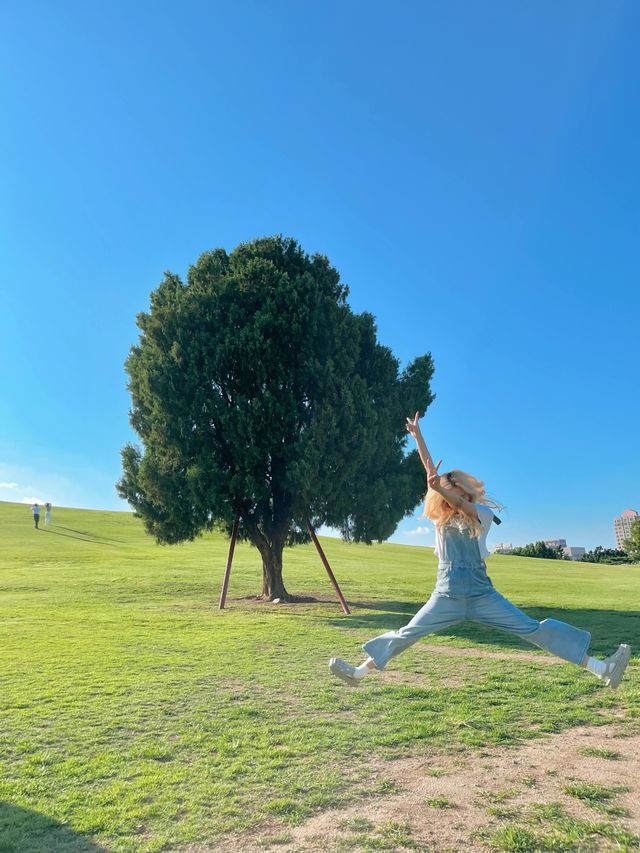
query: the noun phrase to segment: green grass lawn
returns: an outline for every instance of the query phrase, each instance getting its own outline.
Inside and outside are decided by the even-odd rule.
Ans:
[[[323,539],[326,553],[353,612],[343,616],[313,545],[286,553],[285,581],[290,592],[318,597],[316,604],[262,605],[247,598],[261,589],[258,552],[242,544],[237,548],[226,611],[217,608],[228,543],[216,534],[184,546],[159,547],[144,534],[141,523],[128,514],[55,508],[51,529],[34,531],[29,506],[0,503],[0,851],[149,851],[211,844],[269,819],[295,823],[318,810],[377,793],[366,769],[371,755],[390,758],[418,754],[428,749],[463,750],[539,736],[579,724],[624,719],[633,727],[640,716],[640,669],[635,656],[619,692],[609,691],[588,674],[570,665],[549,666],[542,651],[532,661],[517,659],[517,652],[534,648],[510,636],[467,624],[423,641],[390,664],[390,668],[408,674],[401,684],[382,674],[355,691],[330,678],[326,665],[331,654],[362,660],[360,644],[375,634],[403,625],[430,594],[437,565],[429,549],[396,545],[361,546]],[[595,566],[500,556],[487,561],[495,586],[538,619],[553,615],[593,632],[592,654],[606,655],[624,640],[640,649],[640,567]],[[471,657],[437,654],[442,646],[493,650],[501,656]]]

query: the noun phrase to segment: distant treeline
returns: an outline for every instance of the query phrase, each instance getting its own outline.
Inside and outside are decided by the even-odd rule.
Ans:
[[[623,564],[628,564],[634,562],[630,554],[620,550],[605,548],[602,546],[598,546],[593,550],[588,552],[580,558],[580,561],[594,563]]]
[[[543,541],[539,541],[534,543],[530,543],[524,546],[514,548],[508,553],[511,555],[550,559],[569,559],[564,553],[561,547],[553,547],[549,546]]]
[[[622,564],[629,564],[639,561],[638,557],[627,551],[605,548],[600,545],[585,554],[577,561],[593,563]],[[543,540],[520,547],[513,548],[508,555],[561,560],[572,560],[564,552],[562,548],[548,546]]]

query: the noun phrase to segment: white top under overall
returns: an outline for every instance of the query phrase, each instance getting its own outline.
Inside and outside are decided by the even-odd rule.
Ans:
[[[493,520],[493,510],[484,505],[476,504],[476,509],[480,523],[480,532],[478,538],[478,543],[480,554],[483,559],[491,555],[486,545],[486,539]],[[434,550],[435,555],[441,559],[443,552],[443,536],[441,528],[435,527],[436,544]],[[460,524],[464,526],[464,521],[460,518]],[[451,520],[449,524],[456,524],[455,520]]]

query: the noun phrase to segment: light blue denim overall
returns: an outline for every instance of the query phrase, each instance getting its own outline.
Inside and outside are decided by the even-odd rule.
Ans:
[[[372,659],[378,669],[383,669],[391,658],[403,651],[425,635],[438,632],[467,619],[515,634],[540,647],[570,662],[580,664],[586,654],[591,638],[590,633],[554,619],[546,619],[540,622],[528,616],[494,589],[479,550],[478,540],[466,530],[462,531],[450,524],[442,528],[443,552],[439,564],[435,589],[427,603],[420,609],[407,625],[398,630],[385,633],[365,643],[362,648]]]

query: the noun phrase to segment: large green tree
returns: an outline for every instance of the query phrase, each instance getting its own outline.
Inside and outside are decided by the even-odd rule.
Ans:
[[[348,290],[325,256],[306,254],[295,240],[274,236],[239,245],[231,254],[221,248],[202,254],[184,281],[169,272],[151,296],[150,310],[136,318],[141,334],[126,363],[132,400],[131,424],[140,437],[143,449],[128,444],[122,451],[123,475],[117,487],[159,542],[175,544],[217,527],[230,532],[237,512],[241,516],[240,535],[257,546],[262,558],[264,599],[289,598],[282,576],[283,547],[308,540],[307,522],[339,528],[344,538],[368,543],[389,537],[399,521],[418,504],[425,484],[416,451],[406,454],[405,415],[424,411],[433,399],[429,385],[433,370],[431,355],[420,356],[402,371],[391,351],[377,342],[374,318],[368,313],[354,314],[347,303]]]

